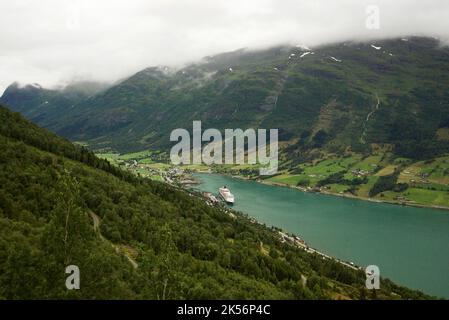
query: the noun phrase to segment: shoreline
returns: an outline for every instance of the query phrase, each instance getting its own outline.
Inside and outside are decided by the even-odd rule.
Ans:
[[[315,248],[310,246],[304,239],[299,237],[297,234],[289,232],[285,230],[274,225],[270,225],[263,223],[253,216],[247,215],[245,218],[252,223],[256,223],[260,225],[264,225],[272,231],[277,233],[280,236],[279,241],[295,247],[300,249],[304,251],[309,254],[314,254],[318,255],[324,259],[331,260],[356,271],[364,271],[364,267],[358,265],[353,262],[344,260],[332,255],[323,252]],[[233,211],[237,214],[241,214],[244,212],[237,211],[231,207],[228,206],[221,201],[215,202],[205,194],[210,192],[200,192],[201,194],[197,196],[205,200],[208,205],[213,206],[219,205],[221,204],[226,206],[225,210],[230,216],[235,218]],[[208,172],[200,172],[202,173],[215,174]],[[188,193],[190,191],[187,189]],[[277,230],[276,232],[275,227]]]
[[[301,192],[308,193],[324,194],[325,195],[336,196],[349,199],[364,201],[375,203],[383,203],[388,204],[408,207],[423,208],[433,209],[443,211],[449,213],[449,207],[433,205],[427,205],[416,203],[398,202],[386,200],[376,199],[351,195],[347,194],[342,194],[325,191],[308,191],[296,186],[294,186],[277,182],[268,182],[264,180],[245,177],[243,176],[234,175],[227,173],[222,173],[207,171],[196,171],[195,173],[219,174],[220,175],[231,177],[236,179],[240,179],[248,181],[252,181],[266,185],[294,189]]]
[[[256,217],[247,214],[247,218],[253,223],[264,224],[270,229],[279,234],[280,241],[298,248],[309,254],[315,254],[325,259],[329,259],[338,263],[345,267],[363,272],[367,264],[355,260],[353,254],[343,259],[334,253],[328,253],[324,250],[316,248],[313,243],[309,243],[307,238],[300,232],[293,232],[283,228],[279,228],[276,224],[269,224],[261,223]],[[201,172],[197,171],[192,173],[195,174],[204,173],[220,176],[228,177],[242,180],[258,182],[259,183],[268,185],[292,188],[302,191],[298,188],[274,182],[268,182],[243,176],[213,172],[203,171]],[[379,203],[387,203],[384,201],[380,201],[374,199],[369,201]],[[397,283],[392,275],[386,277]],[[353,197],[349,197],[357,200],[368,201],[364,199]],[[201,181],[201,177],[198,176],[194,179]],[[401,282],[400,286],[405,286],[407,285]],[[317,194],[321,193],[326,194],[325,192],[316,192]],[[335,194],[329,193],[326,195],[333,195]],[[420,290],[424,292],[422,288],[415,290]],[[228,209],[234,210],[232,207]],[[345,196],[340,194],[339,196]],[[437,295],[441,297],[441,294]]]

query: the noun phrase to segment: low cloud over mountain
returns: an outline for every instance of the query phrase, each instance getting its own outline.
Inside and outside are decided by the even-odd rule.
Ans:
[[[3,14],[0,23],[0,93],[13,81],[28,83],[37,82],[45,86],[53,86],[77,80],[114,81],[150,65],[181,65],[207,55],[232,50],[243,47],[258,48],[284,43],[299,43],[311,46],[324,43],[355,39],[382,38],[414,34],[439,37],[443,40],[448,39],[449,21],[449,2],[442,0],[419,1],[411,0],[382,1],[378,0],[365,1],[355,0],[327,1],[315,0],[304,1],[288,0],[279,1],[269,0],[217,0],[211,1],[189,0],[156,0],[152,1],[134,0],[124,1],[50,0],[36,1],[24,0],[0,2],[0,9]]]

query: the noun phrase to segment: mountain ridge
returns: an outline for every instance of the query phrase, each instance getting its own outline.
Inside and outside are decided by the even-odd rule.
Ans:
[[[445,72],[449,67],[449,50],[433,38],[412,37],[368,42],[345,42],[313,48],[281,46],[259,51],[239,50],[205,58],[199,63],[177,70],[170,70],[166,67],[153,67],[147,68],[60,113],[56,119],[44,113],[24,114],[32,120],[72,140],[87,142],[92,149],[111,149],[123,152],[147,149],[166,149],[170,146],[169,132],[177,127],[190,128],[193,120],[202,120],[204,127],[223,129],[230,126],[236,128],[280,128],[280,138],[287,143],[289,156],[298,152],[306,154],[317,147],[342,153],[349,147],[358,152],[369,152],[371,143],[391,145],[397,155],[409,157],[430,157],[449,150],[448,142],[436,140],[437,130],[449,126],[449,95],[446,91],[449,79]],[[19,112],[22,107],[20,101],[12,101],[5,93],[0,100]],[[380,102],[375,113],[376,99]]]

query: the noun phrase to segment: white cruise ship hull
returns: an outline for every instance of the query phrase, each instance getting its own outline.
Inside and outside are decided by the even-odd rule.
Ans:
[[[234,204],[234,196],[230,193],[229,189],[220,188],[219,191],[219,193],[222,199],[228,204]]]
[[[230,204],[234,204],[234,200],[232,197],[231,199],[226,197],[222,195],[221,194],[221,198],[227,203]]]

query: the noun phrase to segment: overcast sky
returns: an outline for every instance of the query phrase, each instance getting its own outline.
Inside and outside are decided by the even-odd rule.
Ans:
[[[0,93],[13,81],[24,83],[37,83],[49,87],[75,80],[89,80],[112,81],[125,77],[143,68],[154,65],[179,65],[196,60],[206,55],[232,50],[244,47],[257,48],[283,43],[300,43],[311,46],[328,42],[400,36],[415,34],[434,36],[449,40],[449,0],[327,0],[116,0],[0,0]],[[377,5],[379,9],[379,21],[378,30],[375,22],[376,12],[370,5]]]

